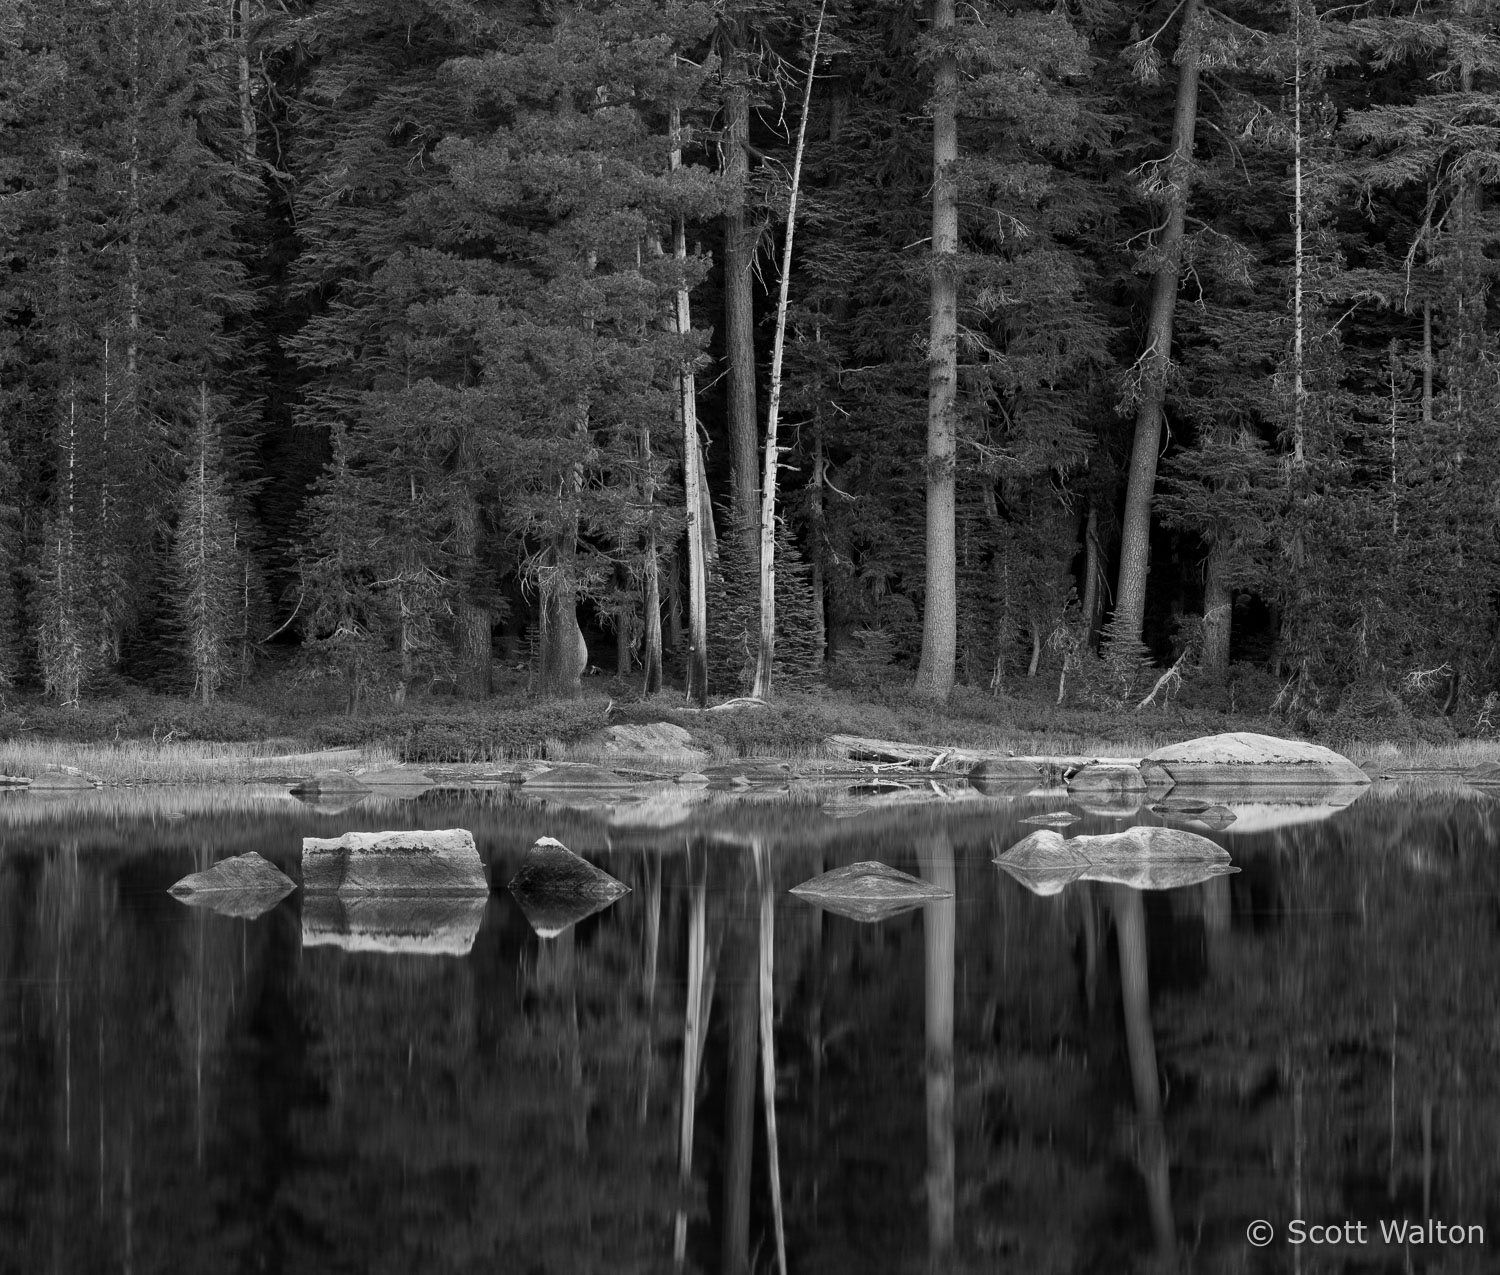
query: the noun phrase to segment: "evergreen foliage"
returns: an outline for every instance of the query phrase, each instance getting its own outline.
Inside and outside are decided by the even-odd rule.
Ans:
[[[541,646],[539,690],[577,696],[588,642],[682,593],[682,377],[691,368],[712,500],[745,508],[742,439],[761,366],[747,341],[743,289],[726,287],[725,262],[751,263],[751,327],[766,336],[774,226],[786,201],[811,0],[717,6],[690,0],[572,0],[541,6],[446,0],[299,0],[284,7],[173,0],[22,0],[0,13],[0,512],[0,684],[41,687],[69,706],[119,679],[191,686],[207,701],[246,677],[266,636],[300,645],[300,671],[336,681],[345,704],[443,689],[482,699],[490,690],[492,630]],[[1445,665],[1458,673],[1471,717],[1500,676],[1500,367],[1492,286],[1500,238],[1500,40],[1485,6],[1454,0],[1370,12],[1322,3],[1186,5],[1172,16],[1110,6],[958,5],[950,39],[908,4],[836,2],[808,123],[785,350],[777,648],[791,684],[818,677],[825,649],[849,676],[911,677],[928,599],[926,448],[934,268],[957,289],[953,432],[956,680],[987,689],[1066,663],[1070,691],[1125,704],[1147,655],[1160,664],[1200,632],[1202,680],[1229,678],[1230,660],[1263,659],[1293,718],[1342,712]],[[1082,616],[1088,525],[1110,581],[1122,556],[1132,426],[1149,398],[1162,426],[1145,545],[1151,551],[1139,634],[1094,665]],[[753,645],[756,572],[726,531],[709,616],[714,691],[737,691]],[[1159,299],[1180,39],[1203,70],[1175,289]],[[931,260],[933,69],[952,55],[957,247]],[[1169,348],[1156,349],[1153,306],[1173,305]],[[716,331],[726,291],[740,308],[732,341]],[[662,565],[657,601],[647,603],[648,552]],[[678,332],[680,292],[701,330]]]

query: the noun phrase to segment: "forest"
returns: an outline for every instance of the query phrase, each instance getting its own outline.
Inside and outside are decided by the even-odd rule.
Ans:
[[[335,687],[350,707],[431,695],[486,699],[500,664],[527,669],[534,693],[574,697],[594,669],[650,692],[675,682],[697,699],[815,683],[907,683],[932,700],[1036,677],[1063,698],[1135,699],[1169,668],[1207,688],[1254,668],[1286,714],[1422,691],[1482,728],[1496,706],[1500,569],[1493,185],[1500,180],[1500,29],[1484,0],[924,3],[885,0],[0,0],[0,561],[0,679],[72,706],[128,683],[214,700],[267,675]]]

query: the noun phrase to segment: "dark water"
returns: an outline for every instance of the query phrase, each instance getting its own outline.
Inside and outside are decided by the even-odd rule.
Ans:
[[[312,811],[269,791],[94,794],[54,805],[26,795],[0,801],[0,1271],[9,1272],[747,1272],[777,1268],[777,1197],[791,1272],[1475,1272],[1500,1270],[1500,815],[1489,796],[1457,786],[1367,792],[1347,808],[1245,807],[1218,840],[1242,871],[1171,891],[1082,880],[1038,896],[991,862],[1031,828],[1018,820],[1067,801],[854,797],[827,790],[716,796],[683,808],[669,795],[615,809],[525,802],[507,792]],[[291,897],[257,920],[234,919],[175,902],[165,887],[214,859],[256,848],[295,874],[303,834],[411,826],[471,828],[497,887],[480,912],[428,916],[399,936],[330,934]],[[543,941],[503,886],[538,835],[554,835],[633,887],[617,904]],[[823,869],[874,858],[951,888],[955,898],[877,923],[850,921],[786,893]],[[1108,831],[1161,816],[1090,813],[1069,833]],[[769,1152],[765,1075],[774,1076],[775,1156]],[[1274,1229],[1264,1248],[1246,1237],[1256,1220]]]

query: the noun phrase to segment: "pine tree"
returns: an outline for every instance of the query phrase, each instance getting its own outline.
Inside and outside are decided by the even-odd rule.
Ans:
[[[205,384],[201,389],[199,421],[178,495],[173,551],[179,620],[193,678],[193,693],[204,703],[211,702],[242,665],[247,555],[237,533],[216,416]]]

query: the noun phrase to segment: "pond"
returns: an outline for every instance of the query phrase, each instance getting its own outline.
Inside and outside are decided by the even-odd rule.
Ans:
[[[1071,805],[1065,793],[990,797],[970,791],[787,784],[688,794],[664,785],[638,798],[532,800],[507,787],[315,808],[272,788],[105,790],[48,803],[39,793],[0,798],[0,1272],[706,1272],[823,1272],[1481,1272],[1500,1263],[1500,809],[1486,793],[1452,782],[1374,786],[1351,801],[1231,800],[1234,822],[1219,830],[1148,810]],[[180,903],[166,889],[183,874],[254,848],[296,876],[302,838],[361,828],[470,828],[494,885],[488,900],[368,923],[319,913],[296,893],[253,919]],[[1138,889],[1109,880],[1025,882],[992,861],[1058,809],[1080,815],[1067,835],[1162,823],[1197,829],[1227,849],[1238,872],[1171,889]],[[631,892],[593,915],[528,914],[505,888],[529,845],[546,834],[628,884]],[[873,921],[848,918],[788,892],[824,869],[874,858],[949,889],[952,897]]]

